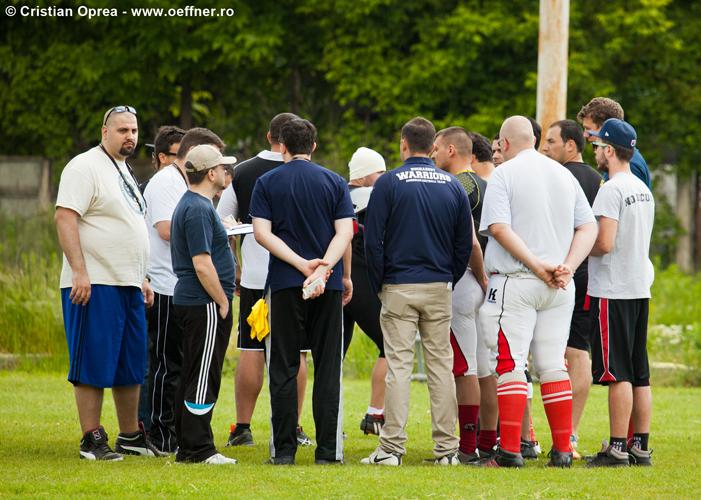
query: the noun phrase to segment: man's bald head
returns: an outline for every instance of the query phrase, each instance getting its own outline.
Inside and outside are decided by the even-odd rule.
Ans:
[[[510,160],[523,150],[533,148],[535,139],[531,122],[524,116],[517,115],[507,118],[502,124],[499,135],[501,143],[501,148],[504,160]]]

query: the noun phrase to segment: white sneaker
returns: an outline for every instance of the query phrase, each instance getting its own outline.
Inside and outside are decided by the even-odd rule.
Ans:
[[[434,464],[442,466],[452,466],[459,465],[460,461],[457,453],[452,453],[454,454],[449,454],[439,458],[435,459]]]
[[[361,464],[372,465],[396,466],[400,466],[402,461],[402,457],[400,454],[392,453],[388,453],[378,447],[370,456],[365,458],[361,459]]]
[[[237,459],[227,457],[219,453],[216,453],[208,458],[202,463],[214,465],[237,464]]]

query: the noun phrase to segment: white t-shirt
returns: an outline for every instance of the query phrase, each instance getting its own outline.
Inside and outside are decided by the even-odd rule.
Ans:
[[[170,242],[161,239],[155,226],[159,222],[170,221],[176,206],[187,189],[187,185],[184,178],[173,164],[164,167],[153,176],[147,186],[144,193],[147,203],[146,219],[151,249],[148,267],[148,274],[151,280],[151,284],[155,292],[164,295],[173,296],[177,278],[173,270],[171,256]]]
[[[100,284],[118,286],[141,286],[145,277],[149,253],[149,241],[144,217],[134,195],[144,207],[145,203],[135,183],[124,162],[117,162],[122,174],[121,176],[109,158],[98,146],[73,158],[63,170],[60,181],[56,206],[71,209],[79,214],[78,227],[81,246],[91,284]],[[61,288],[72,287],[72,271],[64,254],[60,283]],[[125,180],[131,187],[131,193],[124,184]]]
[[[260,290],[264,289],[268,272],[269,256],[269,252],[256,241],[252,233],[244,236],[241,245],[241,275],[240,282],[243,287],[254,290]],[[233,187],[228,187],[222,194],[219,203],[217,207],[217,211],[222,219],[232,214],[237,220],[239,219],[238,208],[238,201]]]
[[[497,223],[508,224],[538,258],[552,264],[561,264],[569,252],[575,228],[596,221],[583,191],[575,177],[562,165],[530,148],[521,152],[495,169],[488,183],[484,198],[479,232],[489,237],[489,225]],[[488,272],[504,274],[531,272],[524,264],[517,260],[490,235],[485,254],[485,266]]]
[[[593,205],[594,214],[598,217],[602,216],[619,221],[613,250],[604,256],[590,256],[588,266],[589,277],[588,286],[588,295],[596,297],[614,299],[629,299],[650,298],[650,288],[654,279],[654,269],[649,258],[649,250],[654,218],[654,199],[648,187],[632,173],[622,172],[615,175],[600,188]]]

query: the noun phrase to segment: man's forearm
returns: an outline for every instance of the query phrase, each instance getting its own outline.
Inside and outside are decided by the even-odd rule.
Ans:
[[[352,246],[353,245],[349,244],[343,256],[343,265],[344,269],[343,278],[351,278],[352,252]]]
[[[573,271],[579,267],[579,266],[589,254],[596,240],[598,231],[598,225],[593,222],[582,225],[575,229],[573,239],[567,256],[564,263]]]
[[[331,241],[323,258],[324,261],[328,262],[328,268],[333,268],[343,256],[345,262],[345,254],[349,251],[352,238],[352,231],[343,231],[341,232],[337,232]],[[348,272],[348,277],[350,274],[350,266]],[[350,264],[350,254],[348,260]]]
[[[208,262],[204,259],[200,262],[196,263],[194,258],[193,262],[198,279],[209,296],[219,305],[229,301],[220,283],[216,269],[211,261],[211,257]]]
[[[82,272],[86,272],[86,267],[81,245],[78,227],[78,214],[74,212],[74,215],[64,212],[70,209],[66,209],[58,208],[55,219],[59,243],[73,272],[77,273]]]
[[[281,239],[271,232],[260,231],[262,232],[256,233],[255,236],[256,240],[274,256],[298,269],[303,258],[296,253]]]
[[[513,230],[509,224],[494,224],[489,227],[490,233],[500,245],[516,259],[523,263],[527,267],[535,273],[540,263],[538,259],[530,250],[523,241]]]

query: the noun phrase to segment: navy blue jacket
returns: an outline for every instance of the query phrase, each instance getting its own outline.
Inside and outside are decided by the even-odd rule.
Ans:
[[[464,189],[455,177],[436,168],[429,158],[411,157],[402,166],[383,175],[377,180],[369,201],[365,223],[365,245],[370,285],[376,294],[384,283],[399,284],[442,282],[457,282],[466,270],[472,246],[472,232],[470,204]]]

